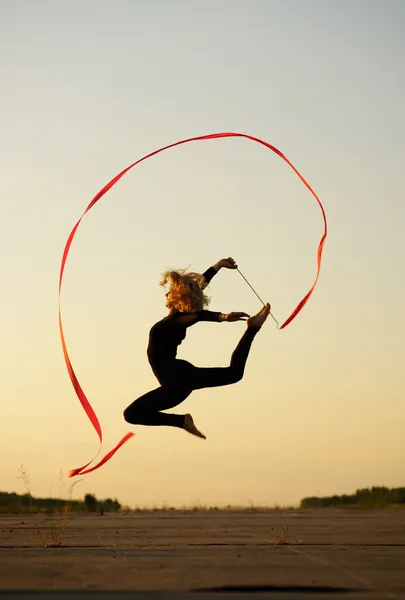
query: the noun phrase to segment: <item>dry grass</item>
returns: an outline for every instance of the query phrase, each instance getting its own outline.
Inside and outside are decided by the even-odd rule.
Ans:
[[[68,489],[68,499],[64,501],[64,504],[60,506],[58,517],[49,517],[50,539],[42,532],[37,520],[36,513],[32,505],[32,496],[30,488],[30,482],[27,470],[26,470],[22,464],[19,472],[20,474],[18,478],[23,482],[29,499],[29,512],[33,514],[34,522],[42,547],[47,548],[62,546],[68,521],[70,502],[72,498],[73,488],[80,480],[74,482]],[[61,473],[60,478],[60,484],[63,488],[63,476]]]
[[[278,545],[284,545],[294,543],[301,543],[302,541],[293,536],[291,536],[288,532],[288,527],[282,527],[280,534],[280,536],[276,536],[275,538],[270,538],[269,542]]]

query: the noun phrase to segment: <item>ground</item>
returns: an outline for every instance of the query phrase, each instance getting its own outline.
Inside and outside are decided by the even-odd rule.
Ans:
[[[0,593],[22,598],[28,591],[75,590],[74,599],[80,600],[81,592],[109,591],[108,597],[136,598],[140,595],[123,593],[147,591],[146,598],[178,598],[185,592],[196,592],[198,599],[222,597],[227,590],[226,598],[248,598],[253,594],[281,600],[333,599],[337,596],[348,599],[380,600],[405,598],[405,510],[399,509],[369,511],[354,509],[322,509],[318,510],[274,510],[150,511],[100,515],[70,514],[62,546],[42,548],[32,515],[0,516]],[[39,527],[50,541],[49,517],[38,517]]]

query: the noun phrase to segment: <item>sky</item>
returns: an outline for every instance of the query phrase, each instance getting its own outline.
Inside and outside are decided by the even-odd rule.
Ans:
[[[122,419],[126,405],[158,385],[146,359],[149,328],[167,314],[159,278],[165,269],[190,267],[200,273],[223,257],[234,256],[240,270],[282,323],[313,284],[316,273],[316,250],[323,231],[322,215],[313,197],[283,159],[257,143],[237,138],[195,142],[171,149],[135,167],[84,216],[68,256],[61,297],[61,308],[68,350],[76,375],[100,421],[104,437],[101,457],[129,431],[136,434],[105,466],[80,478],[72,493],[75,499],[92,492],[99,498],[114,497],[127,506],[297,505],[304,496],[350,493],[363,486],[405,486],[405,377],[401,371],[405,357],[404,200],[403,186],[405,117],[405,5],[399,0],[205,0],[142,1],[120,0],[0,0],[1,99],[0,174],[1,375],[0,490],[25,493],[18,469],[26,468],[33,496],[66,495],[72,482],[67,472],[90,461],[98,451],[98,438],[73,389],[63,357],[57,317],[59,271],[67,236],[95,194],[122,169],[148,153],[185,138],[227,130],[260,137],[284,153],[319,195],[325,209],[329,227],[319,281],[309,302],[293,322],[281,331],[270,318],[253,342],[243,380],[233,386],[195,391],[175,412],[190,413],[208,439],[202,440],[174,428],[131,426]],[[177,355],[201,366],[226,366],[246,323],[201,323],[190,329]],[[222,270],[209,285],[210,310],[257,312],[261,304],[237,271]]]

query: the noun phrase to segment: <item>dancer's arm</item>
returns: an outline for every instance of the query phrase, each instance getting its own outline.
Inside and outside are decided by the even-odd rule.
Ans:
[[[232,257],[227,257],[229,258],[224,258],[219,261],[212,266],[203,273],[203,276],[206,282],[204,286],[205,288],[209,284],[212,279],[221,268],[236,269],[237,265],[235,261]]]
[[[204,321],[219,322],[228,321],[233,322],[239,320],[244,320],[250,316],[243,312],[234,312],[227,314],[205,310],[201,310],[192,313],[180,314],[177,318],[178,324],[189,326],[193,325],[199,321]],[[220,260],[204,272],[203,275],[205,282],[206,282],[204,288],[212,279],[221,268],[236,269],[237,265],[235,261],[231,256]]]
[[[233,322],[241,320],[245,320],[251,316],[244,312],[233,312],[225,314],[220,312],[216,312],[207,310],[201,310],[191,313],[185,313],[183,314],[179,313],[176,319],[177,322],[182,325],[188,327],[193,325],[198,322],[204,321],[217,322],[221,322],[225,321],[229,322]]]

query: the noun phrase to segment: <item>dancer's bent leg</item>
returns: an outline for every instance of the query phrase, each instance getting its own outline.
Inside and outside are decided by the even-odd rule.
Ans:
[[[132,424],[136,424],[154,426],[171,426],[181,428],[193,435],[201,438],[206,439],[205,435],[200,432],[196,427],[190,414],[181,415],[159,412],[178,405],[190,395],[191,390],[187,388],[178,386],[171,384],[166,384],[140,397],[125,409],[124,413],[124,417],[126,421]]]
[[[245,367],[252,343],[254,339],[268,315],[270,311],[270,307],[267,303],[258,314],[248,320],[248,326],[232,355],[229,367],[211,368],[203,368],[193,367],[186,382],[187,386],[194,390],[211,387],[218,387],[233,384],[239,381],[243,378]]]
[[[186,381],[188,385],[194,390],[212,387],[217,387],[224,386],[236,383],[243,378],[246,363],[253,340],[259,330],[258,328],[248,327],[231,356],[230,366],[226,367],[216,367],[212,368],[194,367],[190,375],[190,379]]]
[[[140,397],[125,409],[124,413],[124,417],[126,421],[132,424],[148,425],[153,426],[170,426],[184,428],[185,419],[184,415],[165,413],[160,412],[174,407],[184,401],[190,394],[191,390],[187,388],[172,384],[165,384],[149,392]]]

